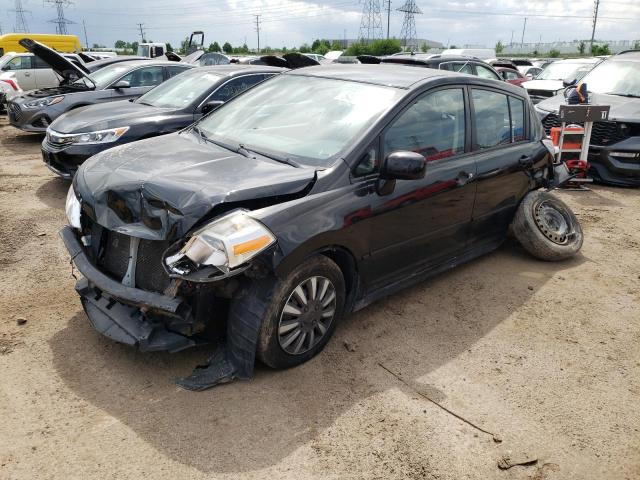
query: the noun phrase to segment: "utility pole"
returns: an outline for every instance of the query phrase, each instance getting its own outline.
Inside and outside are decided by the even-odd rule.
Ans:
[[[24,9],[21,0],[15,0],[15,8],[11,12],[15,13],[15,17],[14,32],[19,33],[28,33],[29,31],[27,23],[25,17],[25,13],[30,13]]]
[[[143,29],[144,23],[137,23],[138,26],[140,31],[141,43],[145,43],[145,38]]]
[[[386,34],[387,41],[390,37],[390,20],[391,4],[391,0],[387,0],[387,36]]]
[[[258,15],[255,15],[256,19],[256,23],[257,41],[257,52],[259,55],[260,51],[260,15],[256,14]]]
[[[82,24],[83,22],[83,26],[84,32],[86,49],[89,50],[89,45],[87,33],[86,28],[85,20],[83,18]]]
[[[71,0],[46,0],[45,4],[47,3],[56,7],[57,13],[57,18],[49,21],[49,23],[56,23],[56,33],[59,34],[64,35],[68,34],[67,25],[76,23],[64,17],[64,7],[68,7],[74,4]]]
[[[524,20],[522,35],[521,42],[521,48],[523,47],[524,41],[525,30],[526,30],[527,17],[525,17]]]
[[[513,44],[513,42],[514,30],[511,30],[511,37],[510,44],[508,45],[512,46]]]
[[[599,0],[595,0],[594,5],[594,13],[593,20],[592,33],[590,43],[590,51],[593,51],[593,46],[595,34],[599,5]]]

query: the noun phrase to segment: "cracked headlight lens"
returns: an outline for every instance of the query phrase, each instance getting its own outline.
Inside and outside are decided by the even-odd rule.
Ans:
[[[169,269],[176,273],[183,274],[188,270],[179,265],[185,261],[189,260],[197,266],[208,265],[214,266],[224,272],[243,264],[263,251],[274,243],[276,239],[272,232],[261,223],[248,215],[243,211],[236,211],[211,223],[197,231],[177,253],[166,258],[165,262]]]
[[[61,102],[64,98],[64,96],[57,96],[55,97],[50,97],[37,100],[28,102],[24,104],[24,107],[31,108],[35,108],[48,106],[56,104]]]
[[[66,201],[65,210],[67,218],[69,225],[77,229],[81,229],[81,223],[80,219],[81,213],[81,205],[78,199],[72,185],[68,191]]]

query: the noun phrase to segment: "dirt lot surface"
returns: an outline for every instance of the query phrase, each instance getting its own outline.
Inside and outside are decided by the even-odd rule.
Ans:
[[[549,264],[534,260],[511,241],[492,254],[377,303],[345,320],[323,354],[301,367],[278,373],[259,366],[254,378],[199,393],[183,391],[171,382],[208,357],[207,348],[175,354],[143,354],[99,336],[88,324],[73,288],[69,259],[56,233],[63,224],[67,183],[51,175],[39,158],[39,137],[16,132],[2,118],[0,128],[0,479],[201,479],[205,478],[352,479],[640,479],[640,191],[596,186],[588,193],[566,192],[559,193],[577,212],[587,236],[581,256],[569,262]],[[504,456],[537,463],[500,470],[497,461]]]

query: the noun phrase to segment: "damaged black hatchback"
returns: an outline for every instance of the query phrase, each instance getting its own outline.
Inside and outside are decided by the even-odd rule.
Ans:
[[[265,364],[278,368],[292,367],[311,358],[324,347],[342,316],[426,277],[493,250],[502,242],[511,223],[526,249],[545,260],[560,260],[578,252],[583,235],[574,215],[559,199],[537,189],[554,185],[554,171],[541,126],[523,89],[501,82],[436,70],[360,65],[330,65],[291,71],[245,92],[182,132],[117,147],[95,155],[80,167],[68,195],[66,209],[70,225],[60,232],[82,278],[76,286],[91,325],[110,338],[146,350],[177,351],[219,336],[221,340],[210,364],[182,383],[193,389],[251,375],[256,354]]]

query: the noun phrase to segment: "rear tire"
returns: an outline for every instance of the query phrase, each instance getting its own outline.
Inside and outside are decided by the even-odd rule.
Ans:
[[[533,256],[544,261],[559,261],[572,257],[581,249],[583,242],[583,233],[579,222],[575,215],[565,203],[550,193],[539,191],[532,191],[526,195],[517,209],[512,226],[513,233],[522,246]]]
[[[256,354],[259,360],[268,366],[277,369],[289,368],[303,363],[309,360],[321,351],[329,340],[343,314],[345,301],[345,284],[341,269],[330,259],[320,254],[307,260],[294,269],[283,281],[272,277],[252,281],[243,294],[231,302],[230,316],[249,314],[256,315],[261,323]],[[251,308],[252,312],[245,312],[250,304],[260,304],[260,308]]]

